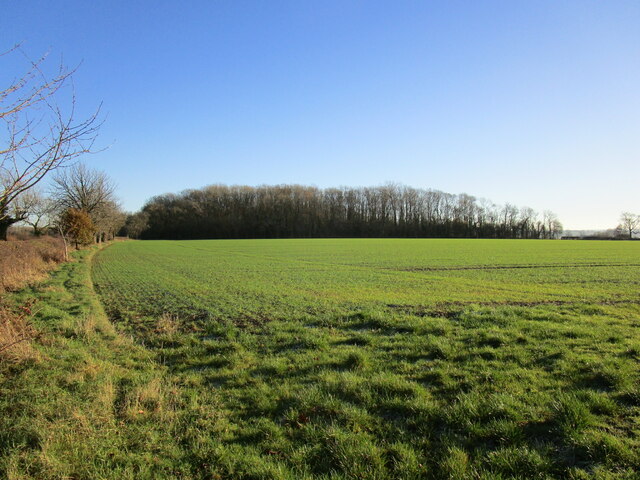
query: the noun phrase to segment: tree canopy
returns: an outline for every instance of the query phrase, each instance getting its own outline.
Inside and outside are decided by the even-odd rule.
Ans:
[[[273,238],[296,237],[456,237],[479,238],[556,238],[562,232],[562,225],[552,212],[546,212],[540,217],[530,208],[519,208],[509,204],[499,207],[486,200],[479,200],[468,194],[456,195],[429,189],[419,189],[401,185],[389,184],[384,186],[355,188],[348,187],[323,189],[297,185],[261,186],[257,187],[214,185],[177,194],[167,194],[154,197],[143,208],[145,223],[139,234],[143,238],[185,239],[194,238]]]

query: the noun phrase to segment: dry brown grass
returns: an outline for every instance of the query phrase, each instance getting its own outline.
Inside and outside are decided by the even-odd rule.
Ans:
[[[37,358],[37,353],[31,345],[31,340],[37,336],[37,332],[32,325],[29,320],[31,316],[31,306],[27,305],[23,306],[18,309],[13,309],[1,303],[0,304],[0,361],[6,361],[10,363],[18,363],[28,359]]]
[[[168,421],[175,414],[178,400],[176,386],[158,377],[154,377],[147,382],[136,387],[126,393],[120,414],[129,421],[135,421],[144,420],[145,417],[152,416],[160,420]]]
[[[23,240],[13,239],[9,241],[0,242],[0,361],[12,363],[18,363],[24,360],[37,357],[37,352],[33,347],[31,341],[38,334],[30,322],[32,305],[28,304],[16,307],[7,305],[2,298],[3,294],[9,291],[13,291],[43,279],[45,275],[64,259],[64,245],[60,239],[48,237]]]
[[[0,242],[0,295],[4,292],[18,289],[42,279],[47,272],[53,269],[56,265],[64,260],[64,246],[61,239],[50,237],[43,237],[26,240],[11,240],[4,242]]]
[[[157,321],[155,331],[156,333],[163,334],[171,335],[176,334],[179,330],[179,319],[176,315],[165,312],[161,316]]]

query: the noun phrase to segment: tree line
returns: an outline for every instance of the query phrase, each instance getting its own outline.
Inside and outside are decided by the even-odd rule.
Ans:
[[[94,152],[94,144],[102,123],[99,117],[100,107],[87,117],[78,119],[75,113],[75,98],[71,84],[74,71],[61,64],[50,73],[46,55],[32,61],[17,45],[0,56],[21,55],[26,59],[25,73],[10,79],[8,84],[0,85],[0,171],[0,240],[6,240],[9,228],[14,225],[29,225],[36,236],[55,231],[65,240],[79,245],[111,239],[124,225],[126,216],[115,199],[113,182],[102,172],[90,169],[76,162],[81,155]],[[47,197],[41,187],[44,179],[52,177],[52,186]]]
[[[237,186],[213,185],[176,194],[165,194],[154,197],[145,204],[141,211],[128,218],[126,230],[130,236],[147,239],[259,238],[324,237],[449,237],[472,238],[556,238],[562,233],[562,225],[554,213],[546,211],[540,216],[532,209],[527,207],[519,208],[510,204],[498,206],[489,201],[465,194],[452,194],[436,190],[416,188],[395,184],[373,187],[320,188],[296,185],[259,186]]]
[[[76,246],[112,240],[125,224],[127,216],[120,206],[114,194],[115,187],[112,181],[104,172],[86,167],[84,164],[75,164],[59,171],[53,176],[48,195],[41,189],[36,187],[24,192],[13,201],[8,211],[13,219],[18,219],[17,224],[31,227],[33,235],[38,236],[51,233],[60,235],[67,242],[72,243]]]
[[[84,119],[75,118],[75,96],[65,92],[74,72],[61,64],[53,76],[47,75],[44,68],[46,55],[35,61],[29,61],[25,73],[0,89],[0,123],[7,135],[0,136],[0,240],[6,240],[10,225],[28,223],[36,235],[53,230],[79,244],[112,238],[118,232],[141,238],[274,238],[297,237],[459,237],[482,238],[557,238],[563,229],[555,214],[547,211],[540,216],[530,208],[519,208],[510,204],[499,206],[466,194],[455,195],[431,189],[420,189],[394,184],[364,188],[319,188],[296,185],[261,186],[257,187],[214,185],[199,189],[153,197],[139,213],[125,217],[115,198],[113,185],[105,174],[74,163],[78,157],[91,152],[101,123],[98,117],[100,108]],[[52,173],[53,177],[51,195],[48,199],[37,189],[41,181]],[[0,56],[16,53],[18,46]],[[626,227],[631,237],[635,227]]]

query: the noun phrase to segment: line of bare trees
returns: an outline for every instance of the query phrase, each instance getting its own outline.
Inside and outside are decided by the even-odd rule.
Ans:
[[[99,107],[94,113],[78,121],[75,111],[76,102],[72,82],[73,70],[69,70],[61,63],[52,75],[46,73],[45,65],[46,55],[32,62],[23,52],[19,45],[0,55],[0,57],[15,55],[23,56],[26,64],[24,73],[10,80],[8,84],[0,86],[0,240],[6,240],[7,230],[11,225],[26,220],[31,213],[29,208],[34,199],[30,192],[50,173],[73,162],[79,156],[91,152],[101,123],[99,119]]]
[[[442,192],[390,184],[381,187],[323,189],[294,185],[252,187],[216,185],[175,195],[163,195],[151,199],[140,212],[127,218],[124,232],[134,237],[149,238],[267,238],[290,237],[472,237],[495,238],[556,238],[563,229],[554,213],[546,212],[540,218],[531,208],[518,208],[509,204],[499,207],[466,194],[454,195]],[[113,186],[105,174],[74,163],[77,157],[91,152],[101,123],[98,118],[99,109],[85,119],[77,120],[71,78],[74,72],[61,65],[51,77],[44,72],[45,56],[35,61],[29,61],[25,73],[0,89],[0,128],[0,159],[0,240],[5,240],[9,226],[22,222],[30,224],[37,235],[55,226],[63,237],[73,236],[75,242],[100,241],[113,237],[126,220],[114,196]],[[54,171],[52,196],[47,198],[35,188]],[[0,56],[23,52],[17,47]]]
[[[47,73],[47,54],[34,61],[27,56],[19,45],[1,54],[0,58],[10,55],[22,56],[26,64],[24,73],[10,80],[8,84],[0,86],[0,240],[6,240],[9,227],[22,224],[31,225],[34,235],[40,235],[52,230],[59,232],[65,239],[69,237],[77,244],[94,240],[99,242],[114,236],[125,222],[125,216],[115,198],[113,184],[105,174],[76,163],[78,157],[94,151],[93,146],[102,122],[99,118],[100,107],[83,119],[76,119],[72,77],[75,71],[60,64],[52,75]],[[50,198],[44,195],[41,182],[53,173],[53,185]]]
[[[166,194],[151,198],[139,213],[129,217],[127,223],[129,236],[151,239],[233,238],[339,237],[454,237],[477,238],[556,238],[562,233],[562,226],[555,214],[547,211],[540,216],[530,208],[519,208],[509,204],[502,206],[464,194],[455,195],[435,190],[419,189],[401,185],[390,184],[378,187],[352,188],[348,187],[321,189],[313,187],[294,185],[262,186],[257,187],[214,185],[177,194]]]
[[[22,213],[19,225],[28,225],[36,237],[49,233],[59,234],[72,240],[76,245],[111,240],[125,224],[126,216],[114,195],[115,185],[104,172],[88,168],[82,164],[75,164],[57,172],[53,176],[48,195],[40,188],[32,188],[16,198],[14,204]]]

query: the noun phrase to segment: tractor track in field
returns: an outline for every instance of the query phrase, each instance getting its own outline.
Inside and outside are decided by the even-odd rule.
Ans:
[[[460,266],[444,266],[422,267],[389,268],[389,270],[412,272],[449,271],[482,270],[500,270],[523,269],[552,269],[573,268],[624,267],[640,267],[640,264],[617,264],[595,263],[589,264],[526,264],[504,265],[482,265]]]
[[[548,306],[576,306],[586,303],[574,300],[541,300],[539,301],[517,301],[495,302],[457,302],[445,303],[429,308],[411,305],[387,304],[386,307],[392,310],[407,314],[423,317],[450,318],[456,318],[463,312],[465,308],[472,306],[489,307],[525,307]],[[630,299],[590,301],[590,305],[606,306],[627,305],[640,305],[640,299],[636,300]]]

